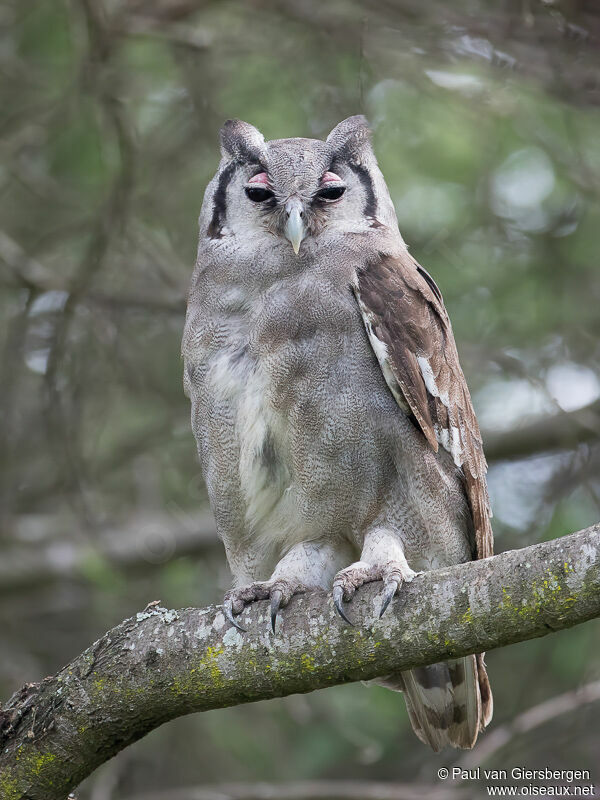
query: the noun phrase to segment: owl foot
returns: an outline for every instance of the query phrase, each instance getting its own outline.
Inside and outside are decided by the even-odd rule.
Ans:
[[[286,606],[293,595],[305,591],[302,586],[280,579],[272,581],[257,582],[229,591],[225,596],[223,606],[225,616],[234,627],[243,632],[247,630],[236,621],[235,617],[241,613],[247,605],[258,600],[271,599],[270,609],[271,626],[274,633],[278,613],[280,609]]]
[[[353,625],[346,615],[343,606],[343,601],[347,602],[351,601],[357,589],[364,584],[382,579],[384,585],[383,598],[379,614],[379,619],[383,616],[393,598],[403,583],[412,581],[419,573],[413,571],[405,561],[390,561],[382,565],[374,565],[361,561],[353,564],[337,573],[334,579],[333,588],[333,596],[334,606],[340,615],[348,624]]]

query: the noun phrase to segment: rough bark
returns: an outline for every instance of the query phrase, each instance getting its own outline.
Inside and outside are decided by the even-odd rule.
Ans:
[[[13,696],[0,713],[0,796],[5,800],[59,800],[103,762],[162,723],[182,715],[377,677],[388,673],[538,637],[600,616],[600,525],[566,537],[482,560],[424,574],[402,589],[381,622],[375,620],[380,585],[364,586],[348,609],[357,626],[346,626],[335,613],[329,597],[319,591],[296,597],[284,611],[275,636],[270,631],[267,603],[258,603],[243,613],[243,622],[249,631],[243,635],[225,621],[221,608],[169,610],[152,606],[111,630],[56,675],[38,684],[28,684]]]

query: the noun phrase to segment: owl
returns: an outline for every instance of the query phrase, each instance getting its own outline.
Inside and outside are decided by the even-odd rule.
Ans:
[[[492,555],[493,544],[482,440],[440,290],[430,275],[411,257],[400,233],[393,204],[373,152],[367,120],[356,115],[338,124],[325,141],[301,138],[267,141],[254,126],[238,120],[226,121],[221,133],[222,160],[206,191],[200,215],[197,261],[191,284],[182,346],[185,390],[191,401],[191,420],[210,502],[235,583],[224,599],[224,611],[231,624],[244,631],[239,618],[246,604],[269,598],[273,633],[278,613],[294,594],[317,588],[332,591],[334,605],[346,622],[355,590],[366,582],[382,581],[381,617],[396,593],[418,573]],[[492,715],[492,698],[482,654],[386,676],[379,682],[404,694],[410,720],[417,736],[437,752],[446,745],[470,749]]]

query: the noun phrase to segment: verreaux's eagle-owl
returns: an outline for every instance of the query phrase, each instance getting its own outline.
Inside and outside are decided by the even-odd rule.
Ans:
[[[410,256],[399,231],[395,211],[371,147],[369,130],[363,116],[343,120],[324,141],[300,138],[266,141],[255,127],[240,121],[227,121],[221,133],[222,159],[217,173],[207,188],[201,212],[198,258],[191,285],[183,343],[185,387],[192,403],[192,423],[211,505],[236,584],[224,600],[229,620],[240,628],[238,616],[253,600],[271,598],[272,620],[294,594],[310,588],[333,588],[333,599],[341,615],[358,587],[367,581],[383,580],[382,613],[403,583],[423,571],[492,555],[492,537],[482,441],[442,297],[432,277]],[[437,750],[446,745],[471,748],[492,714],[491,692],[481,654],[388,676],[382,684],[404,691],[411,723],[418,737]]]

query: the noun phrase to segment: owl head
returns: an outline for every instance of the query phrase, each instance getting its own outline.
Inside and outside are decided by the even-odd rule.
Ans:
[[[397,228],[396,216],[389,194],[372,149],[369,129],[364,116],[353,116],[339,123],[324,141],[304,138],[295,138],[267,141],[254,126],[239,120],[227,120],[221,132],[222,159],[217,173],[208,188],[200,221],[202,235],[215,239],[232,236],[250,238],[260,246],[261,237],[269,237],[264,246],[277,240],[289,247],[298,255],[308,242],[332,233],[362,232],[381,226]]]

